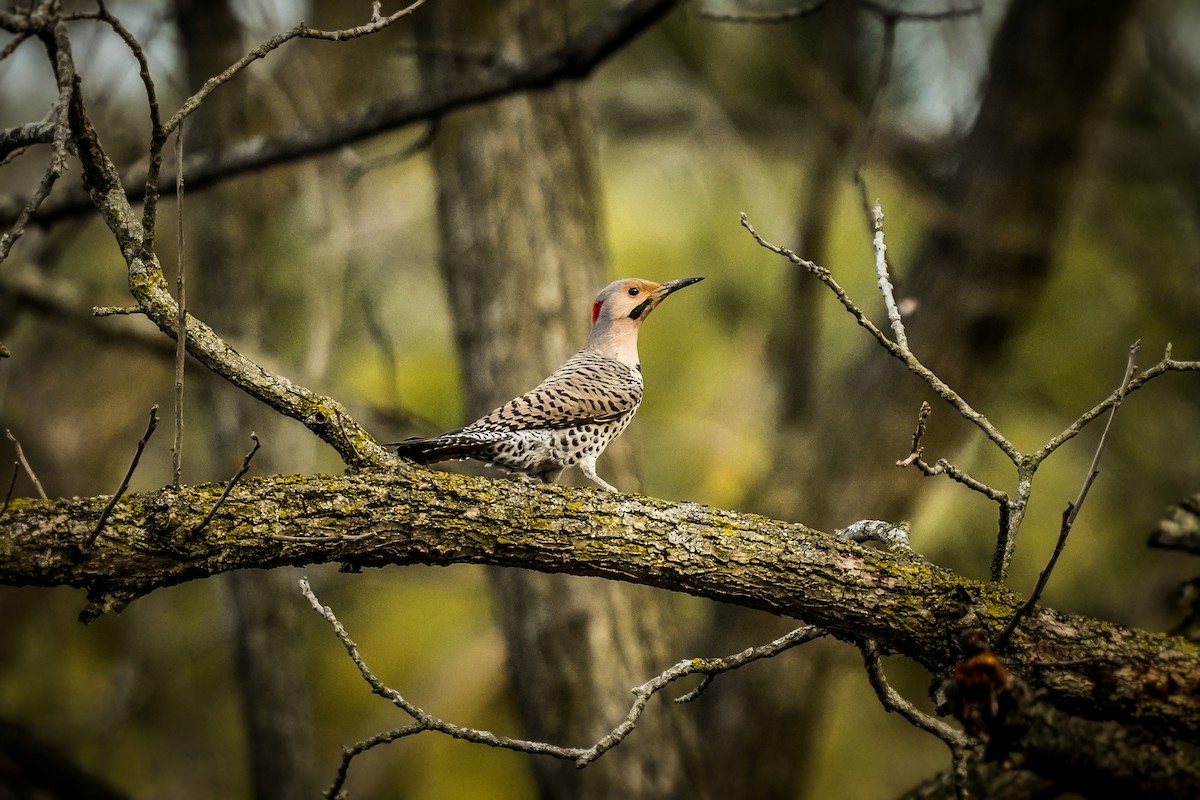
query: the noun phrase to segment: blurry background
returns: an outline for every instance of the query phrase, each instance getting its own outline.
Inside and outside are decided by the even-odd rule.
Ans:
[[[890,33],[871,8],[841,1],[785,24],[732,24],[705,15],[787,7],[708,0],[675,11],[578,87],[593,155],[605,277],[573,291],[586,299],[614,277],[708,278],[659,308],[641,337],[647,396],[626,438],[635,470],[620,486],[650,495],[760,512],[829,530],[866,516],[911,520],[916,549],[971,578],[986,579],[996,527],[995,508],[957,486],[893,467],[906,454],[922,393],[816,285],[755,244],[737,222],[743,210],[763,236],[829,268],[860,305],[882,320],[856,167],[885,212],[888,254],[915,350],[1027,452],[1035,449],[1116,388],[1130,343],[1142,339],[1141,365],[1152,365],[1171,341],[1177,358],[1200,358],[1200,9],[1191,3],[985,3],[981,13],[945,21],[896,23],[885,88],[876,96]],[[299,570],[210,580],[159,592],[85,628],[74,620],[84,598],[74,590],[0,589],[0,713],[133,797],[250,797],[257,765],[284,751],[279,781],[320,788],[333,776],[341,746],[405,722],[367,690],[339,645],[294,589]],[[231,179],[185,198],[190,308],[253,359],[342,403],[382,441],[449,429],[467,421],[449,302],[440,269],[434,164],[416,125],[304,162]],[[170,417],[173,369],[169,343],[141,318],[91,318],[91,306],[129,304],[124,266],[102,221],[85,213],[31,229],[0,269],[0,338],[14,355],[0,363],[0,426],[13,430],[50,495],[110,494],[120,482],[154,402]],[[852,649],[831,644],[805,647],[720,680],[697,705],[650,709],[702,724],[709,760],[755,771],[742,749],[752,729],[798,765],[759,796],[872,798],[896,795],[946,765],[945,747],[880,710]],[[1159,632],[1180,619],[1171,593],[1196,565],[1143,544],[1162,512],[1200,484],[1200,387],[1194,374],[1163,377],[1125,404],[1096,484],[1043,602]],[[379,676],[429,711],[457,723],[517,734],[519,725],[484,570],[393,569],[347,576],[322,566],[305,571],[322,600],[334,608]],[[434,49],[406,23],[348,45],[296,40],[221,88],[188,123],[189,152],[313,124],[340,112],[420,89],[417,54]],[[328,29],[361,23],[368,9],[334,2],[109,3],[146,48],[166,111],[258,42],[301,21]],[[227,480],[258,432],[264,443],[252,473],[338,472],[335,452],[190,364],[184,481]],[[373,752],[354,763],[349,787],[356,797],[533,797],[530,759],[426,735]],[[145,100],[132,57],[106,27],[79,21],[70,30],[100,139],[136,187],[147,142]],[[1100,431],[1097,425],[1043,466],[1008,583],[1027,592],[1049,554],[1065,503],[1076,495]],[[779,635],[791,621],[732,621],[708,603],[662,594],[678,648],[669,658],[730,653]],[[0,129],[44,118],[56,95],[43,51],[29,41],[0,63]],[[1010,491],[1012,468],[948,409],[935,405],[926,450]],[[41,177],[38,149],[4,166],[0,203],[7,224]],[[153,490],[170,481],[170,425],[153,438],[131,490]],[[243,700],[274,688],[285,698],[287,741],[268,739]],[[549,6],[576,30],[615,4],[576,0]],[[897,662],[890,675],[907,697],[923,701],[928,675]],[[172,274],[175,208],[161,202],[158,249]],[[588,316],[584,299],[568,347],[583,343]],[[286,662],[285,677],[254,676],[262,661]],[[956,7],[950,1],[901,4],[909,12]],[[657,743],[634,735],[609,757]],[[746,689],[772,711],[747,712]],[[56,193],[74,185],[75,163]],[[596,720],[596,737],[618,720]],[[34,494],[23,474],[16,494]]]

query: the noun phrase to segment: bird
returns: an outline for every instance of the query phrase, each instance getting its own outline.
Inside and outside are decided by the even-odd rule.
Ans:
[[[534,388],[462,428],[427,438],[412,438],[386,445],[395,448],[398,456],[424,465],[447,460],[472,459],[496,465],[520,476],[553,482],[564,469],[577,464],[586,478],[605,490],[620,491],[596,474],[596,461],[608,444],[626,428],[636,412],[643,396],[643,380],[637,347],[639,329],[651,312],[669,295],[704,278],[688,277],[659,283],[635,278],[617,280],[600,291],[591,307],[592,324],[586,345]]]

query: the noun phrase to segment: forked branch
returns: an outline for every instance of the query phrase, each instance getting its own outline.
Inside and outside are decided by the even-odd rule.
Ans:
[[[686,702],[696,699],[716,675],[736,669],[754,661],[775,656],[787,650],[825,635],[824,631],[811,626],[801,627],[763,646],[752,648],[724,658],[696,658],[683,660],[633,690],[634,700],[625,718],[607,734],[588,747],[571,747],[499,735],[486,730],[457,725],[434,716],[405,698],[400,692],[387,686],[367,665],[358,648],[332,610],[320,602],[306,579],[300,579],[300,589],[314,610],[327,621],[372,692],[386,699],[413,719],[409,725],[371,737],[343,750],[343,755],[334,780],[326,793],[327,798],[337,798],[344,786],[351,763],[359,755],[373,748],[408,736],[431,731],[462,740],[493,747],[572,761],[580,768],[588,766],[620,743],[632,733],[652,697],[680,679],[697,674],[704,676],[704,680],[697,688],[675,701]]]

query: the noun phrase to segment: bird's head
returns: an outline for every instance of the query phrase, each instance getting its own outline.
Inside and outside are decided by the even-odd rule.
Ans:
[[[624,279],[616,281],[604,288],[595,299],[592,308],[593,327],[603,320],[610,325],[624,319],[628,319],[640,324],[651,311],[669,295],[677,290],[700,281],[703,277],[687,277],[658,284],[644,279]]]
[[[596,298],[592,307],[592,329],[589,341],[589,348],[604,352],[609,356],[628,363],[631,368],[637,365],[636,341],[638,329],[650,312],[673,292],[700,281],[703,277],[688,277],[668,281],[661,284],[642,279],[624,279],[616,281],[603,289]]]

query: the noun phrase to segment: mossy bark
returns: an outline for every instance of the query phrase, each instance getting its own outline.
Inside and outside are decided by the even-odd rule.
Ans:
[[[973,582],[921,559],[858,546],[801,525],[689,503],[431,472],[398,470],[342,476],[278,476],[247,480],[237,486],[204,530],[193,532],[222,491],[214,484],[129,496],[118,503],[93,549],[82,553],[108,497],[12,501],[0,529],[0,582],[10,585],[77,586],[90,592],[85,617],[116,610],[155,589],[234,570],[334,562],[351,569],[404,564],[446,565],[478,563],[633,582],[771,612],[825,627],[842,639],[870,638],[942,675],[955,663],[958,632],[970,626],[996,637],[1023,598],[998,585]],[[1200,741],[1200,647],[1185,640],[1039,608],[1021,623],[1003,657],[1009,668],[1060,707],[1084,716],[1139,724],[1159,734]]]

